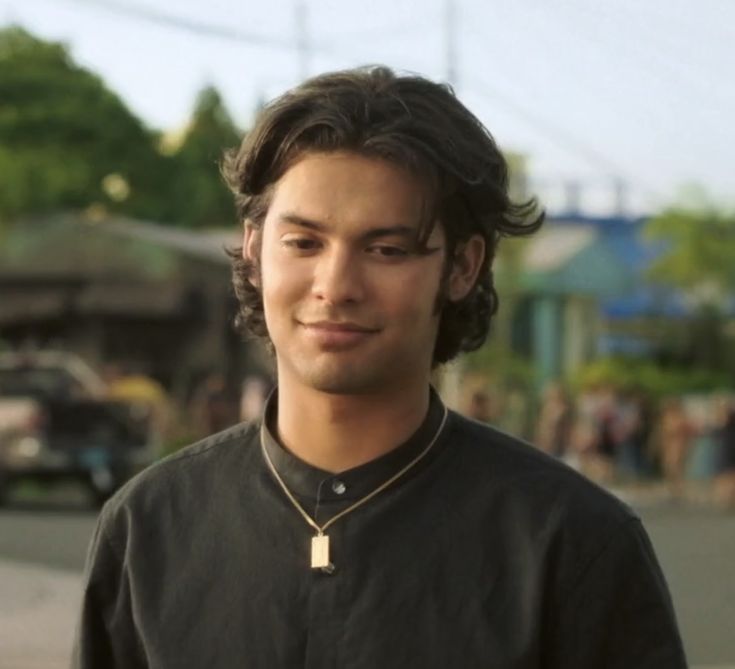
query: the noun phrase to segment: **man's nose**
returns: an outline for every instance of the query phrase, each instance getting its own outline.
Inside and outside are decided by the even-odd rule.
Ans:
[[[348,302],[358,302],[363,299],[365,289],[362,265],[356,257],[346,249],[335,249],[323,254],[316,265],[313,279],[312,292],[315,297],[326,302],[336,304]]]

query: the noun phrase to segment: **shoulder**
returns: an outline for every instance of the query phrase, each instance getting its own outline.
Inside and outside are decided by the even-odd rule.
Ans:
[[[184,514],[193,507],[207,505],[214,491],[219,491],[235,477],[244,476],[252,467],[253,458],[258,455],[260,423],[241,423],[188,446],[150,466],[128,481],[103,507],[100,517],[101,525],[112,528],[135,516],[145,518],[149,522],[179,513]]]
[[[522,440],[489,426],[452,412],[449,435],[453,466],[465,480],[469,481],[489,495],[494,491],[496,498],[540,514],[547,519],[552,519],[555,513],[561,515],[566,525],[621,525],[637,518],[636,514],[619,499],[566,464]]]
[[[652,554],[647,536],[636,513],[612,494],[570,467],[523,441],[484,424],[453,414],[446,466],[452,473],[452,494],[449,500],[456,514],[456,504],[462,504],[464,516],[471,514],[467,509],[481,508],[484,527],[499,528],[504,542],[517,547],[520,555],[530,545],[535,559],[549,559],[559,567],[558,577],[563,591],[568,591],[593,565],[626,563],[627,559],[639,566],[646,563]]]

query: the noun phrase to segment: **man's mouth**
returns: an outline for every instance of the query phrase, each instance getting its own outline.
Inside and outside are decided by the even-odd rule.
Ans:
[[[320,348],[333,351],[349,349],[362,343],[376,333],[378,329],[366,326],[358,323],[347,321],[308,321],[300,323],[309,337],[313,339]]]
[[[320,330],[328,332],[347,332],[368,333],[377,332],[377,329],[365,326],[357,323],[346,321],[312,321],[310,322],[300,322],[305,327],[311,329]]]

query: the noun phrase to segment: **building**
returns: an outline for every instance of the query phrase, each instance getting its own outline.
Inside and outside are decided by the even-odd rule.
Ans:
[[[692,321],[699,309],[696,300],[682,290],[652,283],[646,276],[651,263],[665,250],[665,245],[645,240],[643,233],[646,219],[621,217],[593,217],[573,215],[550,219],[538,234],[528,241],[522,256],[517,305],[514,321],[514,349],[534,360],[537,369],[539,386],[551,379],[569,377],[584,363],[596,357],[605,355],[650,356],[660,354],[671,331],[671,325]],[[725,310],[735,316],[735,302]]]
[[[231,288],[230,263],[224,248],[238,244],[237,231],[207,232],[184,230],[150,223],[120,219],[67,215],[24,221],[15,225],[4,237],[0,246],[0,342],[14,348],[28,346],[72,350],[100,369],[112,362],[137,368],[160,381],[177,400],[184,401],[205,376],[212,373],[224,373],[233,391],[252,369],[263,369],[262,356],[241,340],[232,327],[237,304]]]

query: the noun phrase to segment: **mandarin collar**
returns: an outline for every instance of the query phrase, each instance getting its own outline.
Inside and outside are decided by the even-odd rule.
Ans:
[[[317,500],[321,503],[343,501],[361,498],[370,493],[398,472],[421,453],[436,436],[431,452],[406,473],[406,479],[434,459],[431,454],[439,451],[447,431],[446,409],[436,391],[431,386],[429,406],[425,419],[411,437],[401,445],[376,459],[354,468],[338,473],[331,473],[308,464],[291,453],[279,443],[270,427],[276,423],[278,397],[276,387],[266,402],[262,415],[261,436],[262,445],[276,470],[289,490],[300,498]]]

